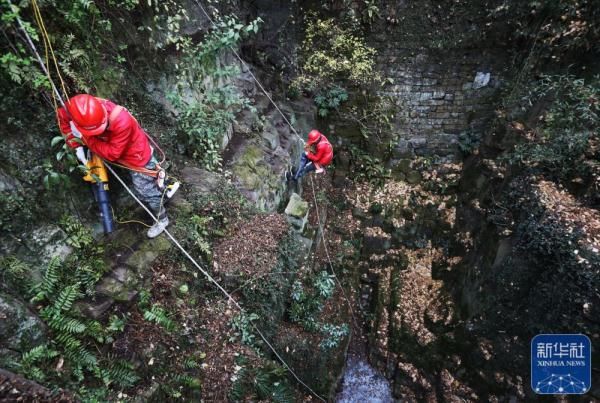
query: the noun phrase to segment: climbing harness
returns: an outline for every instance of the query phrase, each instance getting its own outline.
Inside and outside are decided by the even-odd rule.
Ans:
[[[227,298],[242,314],[246,314],[245,310],[202,266],[186,251],[172,234],[166,228],[164,232],[169,238],[201,273],[221,291]],[[251,323],[252,327],[281,363],[294,378],[317,398],[326,403],[326,399],[322,397],[318,394],[304,382],[297,375],[254,323]],[[50,83],[56,96],[52,99],[56,104],[57,97],[61,104],[66,110],[66,106],[64,101],[54,84],[51,76],[35,47],[19,16],[16,16],[17,20],[21,29],[25,35],[33,53],[35,54],[42,68],[47,74]],[[122,179],[108,161],[106,167],[132,197],[149,215],[158,224],[159,218],[152,213],[136,196],[126,183]],[[50,48],[52,57],[57,70],[58,70],[58,64],[55,56],[51,48],[50,40],[46,33],[36,0],[32,0],[32,4],[37,21],[43,36],[46,48],[46,56],[48,56],[48,48]],[[63,86],[63,91],[66,97],[67,93],[62,78],[58,72],[59,77]]]

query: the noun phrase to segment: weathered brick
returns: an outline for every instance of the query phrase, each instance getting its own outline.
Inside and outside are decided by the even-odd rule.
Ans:
[[[445,95],[446,95],[445,92],[441,91],[434,91],[433,94],[432,98],[435,100],[440,100],[444,99]]]

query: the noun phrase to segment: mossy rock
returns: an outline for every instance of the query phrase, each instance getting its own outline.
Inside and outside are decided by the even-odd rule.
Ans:
[[[233,167],[233,172],[247,190],[260,190],[265,183],[269,189],[273,187],[272,178],[271,179],[272,173],[269,166],[263,161],[263,151],[257,145],[248,145]]]
[[[112,277],[106,277],[96,286],[96,292],[100,295],[108,297],[119,302],[127,302],[132,300],[138,293],[137,289],[139,285],[139,281],[136,280],[128,282],[121,282]]]
[[[143,271],[149,267],[149,265],[161,255],[166,252],[171,248],[171,243],[165,235],[163,235],[151,240],[145,240],[140,244],[135,252],[126,260],[126,264],[137,269],[139,271]]]
[[[285,214],[289,215],[293,217],[302,219],[307,215],[309,207],[308,202],[304,201],[297,193],[293,193],[285,210]]]
[[[411,169],[411,160],[409,159],[401,159],[398,164],[397,167],[398,171],[405,174],[405,175],[410,173]]]
[[[0,292],[0,348],[6,348],[13,351],[23,352],[35,345],[42,343],[45,340],[44,325],[40,319],[28,309],[25,303],[10,295]]]
[[[406,179],[406,181],[411,184],[419,184],[422,180],[422,175],[417,171],[411,171],[407,174]]]

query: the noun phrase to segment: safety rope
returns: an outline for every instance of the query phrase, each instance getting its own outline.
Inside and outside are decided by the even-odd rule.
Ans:
[[[350,312],[353,319],[353,323],[356,324],[356,322],[351,304],[341,283],[335,271],[329,252],[326,239],[324,235],[325,227],[322,223],[319,212],[319,206],[317,202],[314,182],[312,176],[310,178],[312,190],[317,216],[318,225],[321,230],[321,234],[326,255],[331,270],[338,285],[342,290],[343,296],[348,306]],[[241,57],[235,49],[231,48],[232,52],[248,72],[264,94],[279,113],[302,144],[306,143],[305,142],[298,132],[266,90],[264,87],[252,72],[249,66]],[[199,0],[195,0],[196,3],[215,29],[219,28],[210,16]]]
[[[52,79],[49,71],[40,56],[35,45],[27,31],[27,30],[19,16],[17,14],[16,19],[19,27],[25,34],[26,41],[32,52],[36,56],[37,60],[48,79],[52,89],[53,95],[52,99],[56,109],[56,99],[58,98],[64,106],[64,102],[61,95],[55,85]],[[48,54],[45,39],[44,44],[46,52],[46,61],[47,59]],[[9,5],[12,6],[11,0],[7,0]]]
[[[241,57],[235,49],[231,48],[230,49],[237,58],[247,70],[248,72],[269,100],[281,115],[286,122],[294,133],[303,144],[304,140],[299,134],[294,127],[281,110],[268,93],[263,86],[252,72],[248,65]],[[212,25],[216,30],[218,27],[216,24],[199,1],[200,0],[195,0],[196,3]]]
[[[330,267],[336,281],[342,292],[343,296],[347,303],[352,319],[354,325],[356,326],[357,324],[353,309],[347,296],[345,290],[337,276],[335,272],[334,268],[329,252],[329,250],[325,236],[325,226],[321,224],[321,220],[315,190],[314,181],[312,176],[309,176],[311,182],[313,199],[315,204],[316,208],[315,208],[321,234],[324,250]]]
[[[239,303],[193,258],[169,231],[165,228],[164,232],[169,238],[201,273],[221,291],[227,298],[244,316],[246,313]],[[287,370],[296,380],[300,384],[321,401],[326,402],[326,400],[318,394],[304,382],[303,382],[295,372],[287,363],[268,340],[261,330],[253,323],[251,324],[255,331]],[[139,200],[133,192],[112,167],[109,161],[105,161],[107,167],[112,174],[141,207],[147,212],[154,221],[158,223],[159,219]],[[48,71],[35,47],[32,40],[19,17],[17,16],[18,23],[25,35],[43,70]],[[48,74],[50,82],[56,93],[56,95],[62,106],[66,109],[65,102],[56,88],[50,75]],[[55,55],[50,52],[56,66],[58,67]],[[65,96],[67,96],[66,89],[65,90]]]

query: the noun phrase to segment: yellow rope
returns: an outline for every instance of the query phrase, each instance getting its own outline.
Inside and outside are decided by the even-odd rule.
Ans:
[[[49,49],[56,72],[60,82],[62,91],[68,103],[69,98],[67,90],[62,76],[58,64],[58,62],[53,49],[42,15],[36,0],[32,0],[32,6],[37,25],[38,25],[44,44],[46,55],[47,66],[49,66],[48,59],[48,49]],[[48,76],[50,74],[48,68]]]
[[[116,222],[119,224],[123,224],[136,223],[144,226],[148,228],[152,227],[151,226],[141,221],[137,220],[128,220],[122,221],[118,220],[113,208],[111,204],[111,209],[114,220]]]

